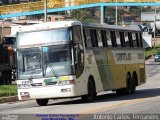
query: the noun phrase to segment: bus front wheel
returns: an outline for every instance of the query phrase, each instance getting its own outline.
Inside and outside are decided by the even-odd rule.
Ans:
[[[93,100],[96,96],[96,89],[95,84],[93,80],[89,79],[88,82],[87,88],[88,90],[88,94],[86,95],[81,96],[82,101],[86,102],[90,102],[93,101]]]
[[[50,99],[36,99],[37,104],[40,106],[46,106],[49,100]]]

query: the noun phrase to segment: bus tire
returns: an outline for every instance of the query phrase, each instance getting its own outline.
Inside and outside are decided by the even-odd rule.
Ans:
[[[124,95],[124,88],[120,89],[117,89],[116,92],[117,95]]]
[[[126,95],[131,94],[132,90],[132,80],[129,74],[127,74],[126,81],[126,88],[117,89],[116,92],[117,95]]]
[[[37,104],[40,106],[46,106],[48,103],[49,99],[36,99]]]
[[[126,88],[124,90],[124,94],[127,94],[125,95],[130,94],[132,93],[132,90],[133,86],[132,88],[133,84],[132,79],[131,78],[129,74],[128,74],[126,78]]]
[[[89,79],[88,81],[87,90],[88,90],[88,94],[86,95],[81,96],[82,101],[86,102],[90,102],[93,101],[96,96],[96,89],[95,85],[94,80]]]
[[[133,74],[132,77],[132,84],[131,93],[134,94],[136,90],[137,75],[135,74]]]

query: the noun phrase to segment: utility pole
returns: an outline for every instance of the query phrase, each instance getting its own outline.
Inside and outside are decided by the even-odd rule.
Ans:
[[[156,44],[157,44],[156,37],[156,6],[155,9],[155,13],[154,11],[155,16],[154,21],[154,48]]]
[[[116,22],[116,26],[117,24],[117,5],[116,8],[116,16],[115,14]],[[116,4],[117,4],[117,0],[116,0]]]
[[[105,6],[100,6],[100,12],[101,10],[100,14],[101,12],[100,17],[100,23],[103,24],[104,24],[105,14]]]
[[[47,0],[44,0],[44,22],[47,22]]]

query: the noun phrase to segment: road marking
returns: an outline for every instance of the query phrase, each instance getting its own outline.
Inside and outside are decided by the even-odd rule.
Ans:
[[[141,99],[127,100],[120,102],[116,101],[119,103],[114,103],[111,105],[108,104],[94,108],[91,110],[87,110],[80,113],[77,114],[91,114],[103,111],[108,110],[115,109],[113,108],[124,106],[131,105],[139,102],[143,102],[145,100],[149,98],[139,98]]]

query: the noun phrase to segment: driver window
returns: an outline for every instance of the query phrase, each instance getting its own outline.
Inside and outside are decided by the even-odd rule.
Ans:
[[[82,74],[84,66],[84,52],[82,39],[81,28],[80,26],[73,26],[73,34],[74,48],[74,58],[75,64],[76,76],[77,78],[80,77],[81,73]]]

